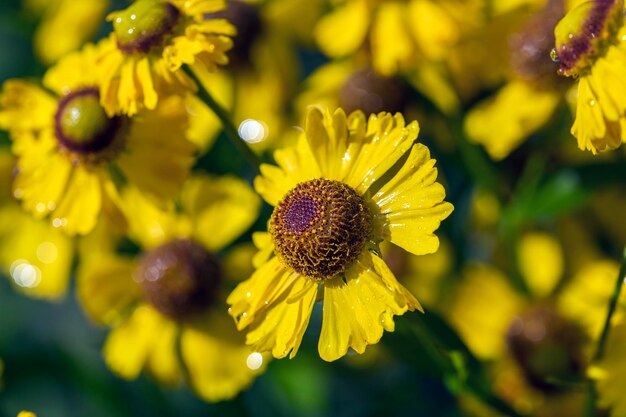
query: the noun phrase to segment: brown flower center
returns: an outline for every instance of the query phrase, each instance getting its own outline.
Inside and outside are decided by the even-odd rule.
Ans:
[[[392,112],[398,112],[403,110],[407,100],[406,90],[399,79],[379,76],[371,68],[366,68],[354,72],[344,83],[341,88],[339,93],[340,105],[347,113],[357,110],[362,110],[366,115],[378,113],[382,111]]]
[[[291,190],[275,208],[270,220],[270,232],[273,238],[277,255],[293,270],[316,281],[324,280],[343,272],[354,263],[364,248],[366,242],[371,235],[372,225],[372,217],[362,196],[349,186],[341,182],[325,179],[317,179],[301,183]]]
[[[146,253],[141,259],[136,278],[141,286],[144,298],[158,310],[165,315],[176,320],[182,320],[205,310],[213,304],[222,278],[221,268],[216,256],[209,252],[201,245],[191,240],[178,239],[160,246]]]
[[[585,338],[581,329],[573,323],[560,316],[553,308],[545,306],[539,306],[530,309],[513,320],[509,327],[507,334],[508,347],[529,381],[538,388],[546,390],[557,390],[560,382],[579,378],[584,367],[583,350]]]

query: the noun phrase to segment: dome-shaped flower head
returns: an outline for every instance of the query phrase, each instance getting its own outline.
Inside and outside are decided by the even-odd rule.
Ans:
[[[246,183],[234,177],[218,178],[199,176],[190,178],[182,187],[178,200],[164,209],[157,208],[138,193],[128,190],[122,194],[123,208],[127,213],[130,237],[141,249],[139,256],[124,255],[105,250],[91,251],[84,256],[78,274],[78,294],[84,307],[92,318],[113,327],[103,348],[105,362],[117,374],[126,379],[136,379],[144,368],[161,383],[175,385],[184,381],[201,397],[209,402],[230,399],[250,384],[263,369],[264,356],[246,346],[243,335],[236,330],[226,312],[224,288],[228,271],[225,266],[224,248],[245,232],[256,219],[261,205],[260,199]]]
[[[162,101],[154,111],[145,110],[133,118],[122,116],[108,116],[100,103],[100,96],[94,76],[99,50],[89,45],[84,51],[68,55],[46,73],[43,82],[48,91],[23,80],[10,80],[5,83],[0,98],[0,128],[8,129],[13,142],[13,151],[18,160],[15,180],[13,184],[14,196],[22,201],[24,208],[38,218],[49,217],[53,225],[71,234],[87,234],[94,228],[101,212],[113,214],[119,190],[126,186],[136,187],[155,201],[163,202],[176,195],[194,160],[195,146],[185,138],[187,115],[182,99],[174,96]]]
[[[560,61],[559,75],[578,77],[578,94],[575,120],[570,132],[577,138],[579,148],[594,152],[617,148],[626,138],[626,60],[626,29],[624,25],[624,5],[622,0],[596,0],[583,3],[570,11],[555,27],[555,37],[556,47],[553,51],[553,59]]]
[[[193,91],[196,85],[180,68],[185,63],[200,71],[214,71],[218,65],[228,64],[226,53],[232,46],[232,37],[236,29],[224,19],[211,18],[211,14],[222,10],[225,6],[224,0],[201,0],[197,1],[175,0],[137,0],[124,10],[111,13],[107,18],[113,22],[114,30],[108,39],[103,42],[103,54],[100,65],[102,84],[100,90],[103,104],[109,114],[120,113],[131,115],[143,107],[154,109],[163,92],[176,92]]]
[[[378,113],[366,119],[362,111],[353,112],[348,116],[340,109],[331,114],[314,108],[308,112],[305,130],[296,147],[275,151],[277,166],[261,165],[261,175],[255,179],[255,188],[274,209],[269,224],[269,232],[254,235],[255,242],[261,249],[255,259],[257,270],[231,293],[227,301],[239,329],[248,328],[247,343],[260,352],[271,351],[275,357],[294,356],[298,350],[320,288],[323,292],[323,319],[319,345],[320,356],[327,361],[335,360],[346,354],[349,348],[361,354],[367,345],[377,343],[385,330],[394,331],[393,316],[422,308],[416,299],[399,283],[381,257],[377,243],[387,240],[417,255],[436,252],[440,240],[433,233],[454,208],[444,200],[446,190],[436,181],[437,173],[427,147],[414,143],[419,129],[416,121],[406,125],[401,114]]]

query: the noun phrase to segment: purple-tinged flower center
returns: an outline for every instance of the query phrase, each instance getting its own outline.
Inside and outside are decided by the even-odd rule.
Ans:
[[[343,272],[355,262],[371,235],[372,225],[372,217],[362,196],[349,186],[341,182],[325,179],[316,179],[299,184],[287,194],[275,208],[270,221],[270,233],[273,239],[277,255],[293,270],[316,281],[324,280]]]
[[[576,76],[589,67],[597,56],[602,55],[612,41],[616,41],[615,37],[623,22],[623,0],[595,0],[582,3],[570,11],[555,27],[556,46],[551,55],[555,61],[560,62],[559,75],[570,76]]]

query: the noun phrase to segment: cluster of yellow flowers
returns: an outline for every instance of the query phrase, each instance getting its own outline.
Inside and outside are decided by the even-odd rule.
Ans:
[[[589,204],[588,212],[560,212],[549,205],[578,184],[565,174],[544,182],[549,163],[533,156],[535,147],[565,166],[594,156],[569,150],[575,141],[555,142],[568,105],[574,115],[571,131],[581,150],[594,154],[618,148],[626,139],[626,27],[623,1],[507,0],[347,0],[343,1],[137,0],[105,17],[111,31],[96,43],[87,43],[103,20],[108,1],[59,1],[35,34],[35,50],[49,66],[40,80],[8,79],[0,91],[0,128],[8,132],[11,147],[0,147],[0,267],[18,291],[36,298],[57,299],[74,287],[85,313],[96,323],[111,328],[102,349],[107,366],[123,379],[136,379],[144,370],[165,386],[184,384],[206,401],[229,400],[248,387],[273,358],[295,357],[308,327],[319,327],[318,352],[323,361],[334,361],[378,343],[385,331],[394,332],[396,316],[415,311],[439,316],[486,369],[494,394],[517,413],[541,416],[571,416],[582,410],[587,392],[567,385],[590,380],[589,396],[618,417],[626,415],[626,403],[618,388],[626,377],[622,282],[626,269],[610,258],[624,241],[624,179]],[[211,147],[220,132],[232,142],[226,158],[251,160],[251,167],[216,176]],[[441,180],[427,144],[451,166],[463,165],[462,175]],[[296,69],[314,47],[327,58],[305,78]],[[447,228],[441,241],[435,233],[454,210],[442,183],[449,189],[462,219]],[[516,182],[502,186],[491,160],[508,162]],[[460,392],[460,405],[473,415],[488,415],[482,408]],[[591,222],[581,220],[589,212],[608,243],[599,246]],[[451,360],[445,343],[428,334],[445,362]],[[598,156],[624,165],[624,155],[615,150]],[[263,201],[273,208],[266,216]]]

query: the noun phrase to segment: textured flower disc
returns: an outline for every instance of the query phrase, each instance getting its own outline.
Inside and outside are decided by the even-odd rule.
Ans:
[[[582,3],[570,11],[558,24],[554,30],[557,45],[552,54],[553,58],[560,63],[559,74],[566,76],[575,76],[579,74],[590,66],[594,58],[604,53],[614,38],[623,21],[623,10],[624,4],[623,0],[596,0]]]
[[[362,110],[366,114],[378,113],[382,111],[392,112],[398,112],[402,111],[407,101],[406,89],[398,78],[378,76],[370,67],[356,71],[350,75],[339,90],[340,107],[344,108],[347,113],[358,110]]]
[[[59,101],[55,117],[55,134],[58,141],[64,148],[79,154],[90,154],[104,151],[113,144],[123,124],[123,119],[119,117],[109,118],[100,104],[99,93],[96,88],[85,88],[73,92],[65,96]]]
[[[202,311],[211,306],[214,300],[222,278],[221,268],[218,259],[201,245],[191,240],[178,239],[164,244],[150,251],[142,257],[136,277],[141,286],[144,298],[158,310],[167,316],[176,320],[182,320]]]
[[[170,33],[178,20],[180,13],[173,5],[167,2],[158,0],[138,0],[126,9],[112,14],[113,24],[114,30],[117,36],[117,40],[119,49],[126,53],[148,53],[153,47],[160,46],[163,42],[164,37]]]
[[[560,316],[552,307],[539,306],[530,309],[513,320],[507,332],[507,341],[509,349],[527,377],[529,382],[541,389],[548,390],[558,390],[559,386],[555,382],[579,378],[584,368],[584,360],[583,347],[585,340],[582,330],[573,323]]]
[[[225,10],[207,15],[207,18],[218,19],[226,19],[236,27],[237,32],[233,39],[234,44],[227,54],[229,58],[229,66],[244,66],[250,63],[250,50],[254,40],[258,38],[262,30],[262,20],[257,6],[241,0],[227,0]]]
[[[330,278],[346,270],[358,257],[371,234],[372,226],[371,215],[362,196],[349,186],[341,182],[324,179],[317,179],[301,183],[291,190],[275,208],[270,221],[270,230],[278,256],[293,270],[314,280],[319,281]]]

